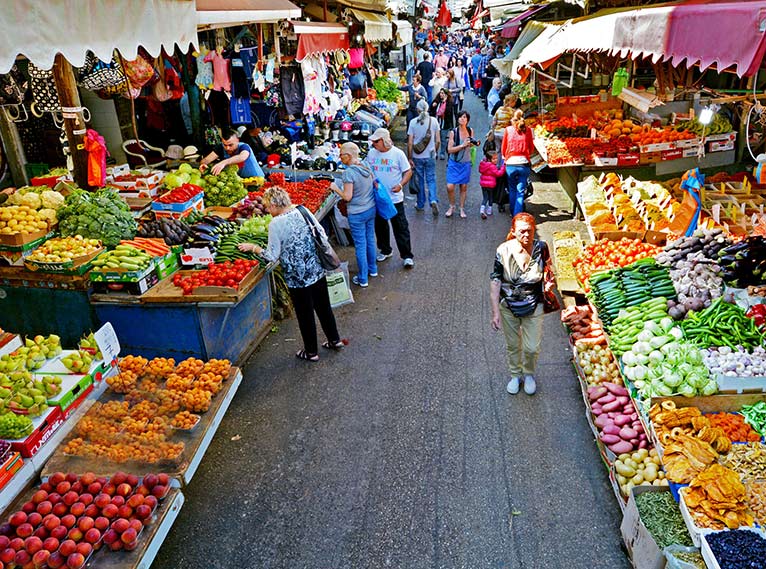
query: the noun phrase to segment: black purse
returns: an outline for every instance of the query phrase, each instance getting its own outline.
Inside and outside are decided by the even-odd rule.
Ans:
[[[325,270],[330,271],[339,268],[341,263],[339,258],[327,239],[322,237],[316,223],[304,206],[300,205],[297,208],[304,218],[309,227],[313,239],[320,264]]]

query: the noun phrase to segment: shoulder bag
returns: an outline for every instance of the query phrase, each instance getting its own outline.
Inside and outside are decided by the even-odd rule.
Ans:
[[[543,309],[546,314],[558,311],[562,308],[556,290],[556,285],[555,276],[550,265],[550,255],[547,243],[543,243],[543,258],[544,264],[543,283]]]
[[[316,222],[309,213],[304,206],[300,205],[297,208],[303,217],[309,227],[315,246],[316,252],[321,266],[326,270],[334,270],[341,266],[340,260],[327,239],[323,237],[317,226]]]
[[[413,145],[413,150],[416,154],[420,154],[424,152],[430,143],[432,136],[432,117],[429,116],[429,120],[428,125],[425,136],[418,142]]]

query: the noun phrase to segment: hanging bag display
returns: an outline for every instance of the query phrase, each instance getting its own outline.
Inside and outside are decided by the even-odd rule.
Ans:
[[[316,222],[304,206],[300,205],[297,208],[305,220],[310,230],[320,264],[326,270],[334,270],[340,267],[341,262],[336,253],[325,236],[323,237],[318,228]]]
[[[110,63],[103,62],[95,56],[92,52],[88,52],[85,63],[80,70],[78,83],[83,87],[89,90],[98,91],[100,96],[109,96],[125,92],[128,88],[126,75],[120,64],[118,56],[113,56]]]
[[[168,89],[165,77],[165,66],[162,58],[158,58],[155,62],[154,70],[158,75],[158,79],[152,86],[152,95],[157,101],[162,102],[170,100],[173,96],[169,89]]]
[[[16,65],[14,64],[9,72],[5,74],[0,74],[0,106],[11,105],[20,105],[24,100],[28,85],[27,81]]]
[[[52,70],[44,70],[29,62],[28,69],[30,75],[30,79],[33,102],[31,108],[32,113],[39,118],[43,113],[48,112],[60,112],[61,108]]]
[[[151,64],[139,54],[133,61],[121,60],[121,61],[129,86],[125,95],[133,99],[140,97],[141,90],[144,86],[157,76]]]

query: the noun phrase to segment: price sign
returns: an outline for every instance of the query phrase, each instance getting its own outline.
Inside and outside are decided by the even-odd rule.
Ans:
[[[116,360],[120,351],[120,344],[111,323],[107,322],[104,326],[94,333],[94,338],[98,347],[102,354],[105,361],[110,363]]]

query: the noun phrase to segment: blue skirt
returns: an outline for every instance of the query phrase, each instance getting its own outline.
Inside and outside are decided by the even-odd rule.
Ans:
[[[472,166],[471,162],[458,162],[448,158],[446,177],[446,182],[449,184],[468,184],[470,180]]]

